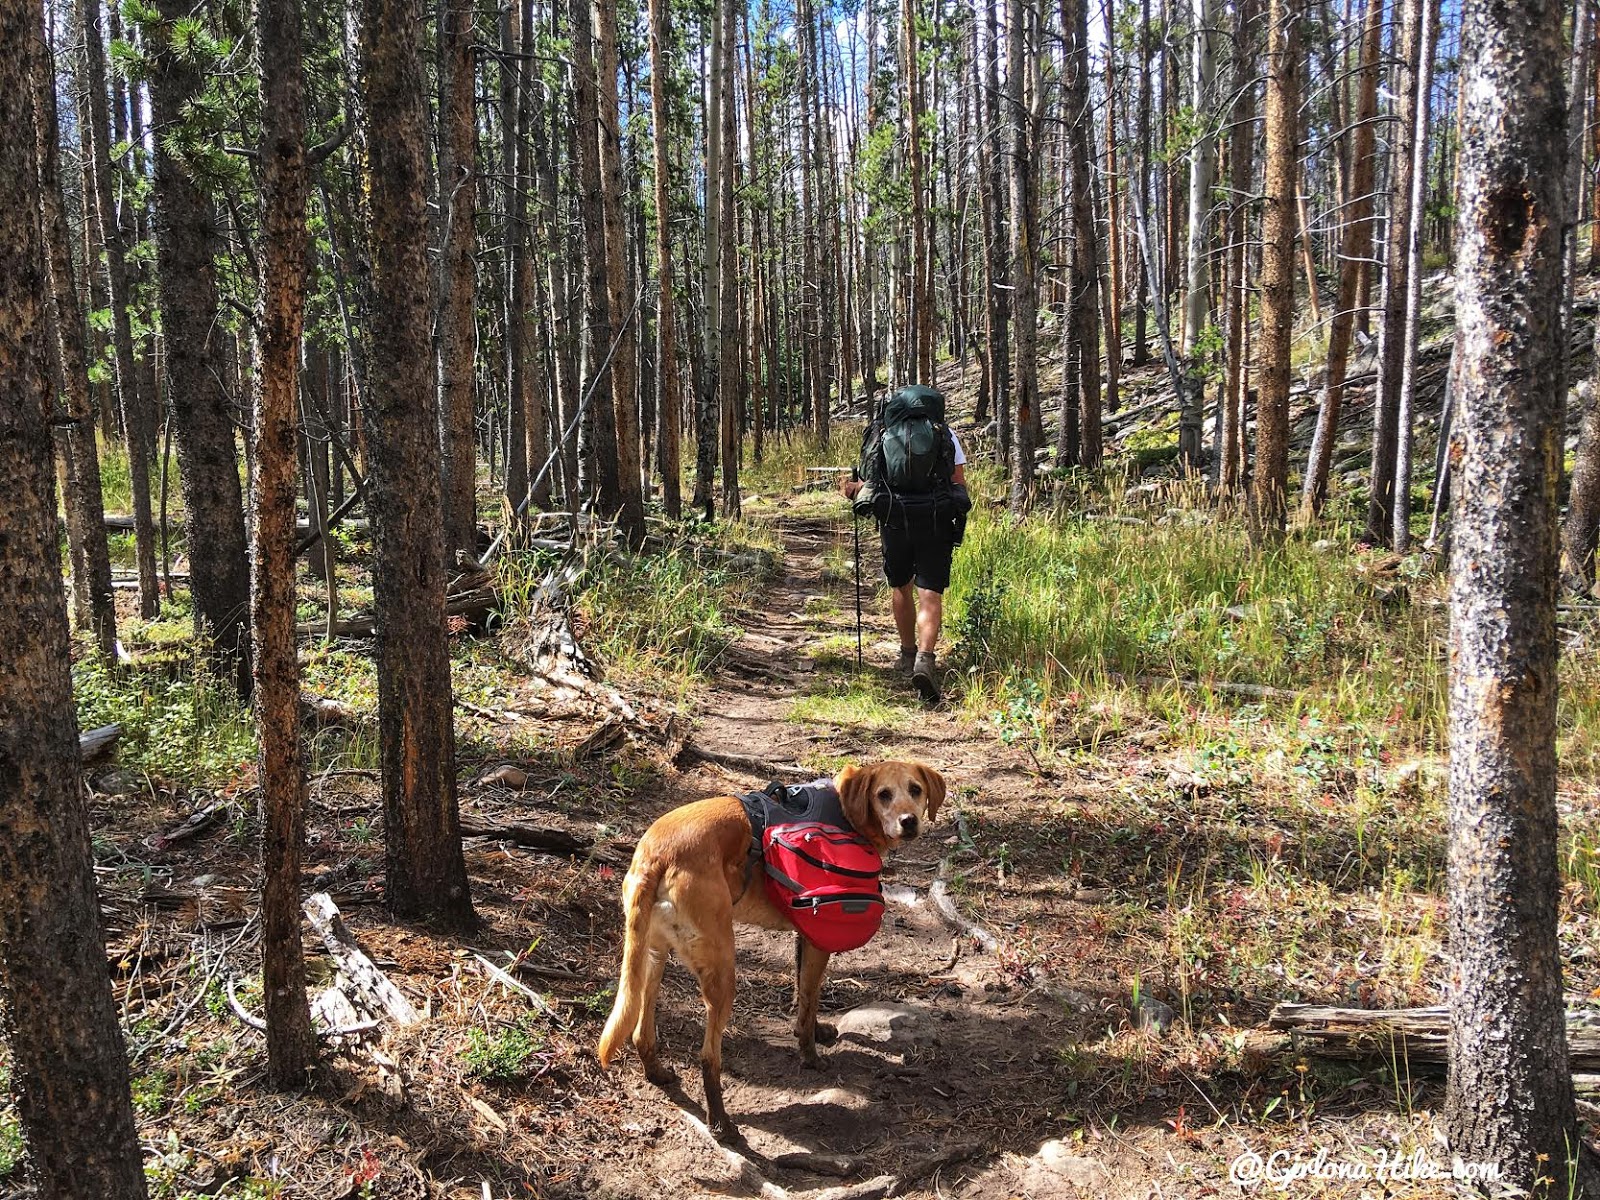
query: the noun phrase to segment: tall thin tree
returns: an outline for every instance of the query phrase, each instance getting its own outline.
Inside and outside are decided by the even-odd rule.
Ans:
[[[1266,155],[1261,282],[1261,334],[1257,344],[1259,391],[1256,464],[1252,479],[1252,529],[1257,537],[1272,541],[1282,536],[1285,524],[1288,465],[1290,351],[1294,319],[1294,236],[1296,224],[1295,191],[1299,94],[1299,0],[1271,0],[1269,11],[1268,60],[1265,113]]]
[[[299,1087],[317,1052],[307,1002],[300,910],[300,872],[307,795],[298,716],[300,674],[295,641],[296,600],[294,583],[296,430],[307,249],[306,209],[309,192],[305,129],[300,0],[258,0],[257,43],[261,57],[262,130],[262,230],[258,370],[252,431],[255,440],[254,553],[252,564],[252,619],[256,681],[254,700],[259,746],[258,769],[264,824],[262,851],[263,987],[270,1083],[279,1088]]]
[[[424,78],[414,0],[363,0],[361,34],[369,125],[372,274],[371,392],[365,424],[369,470],[367,485],[374,545],[373,583],[377,625],[378,699],[386,846],[386,902],[392,914],[462,929],[475,923],[460,836],[450,673],[447,642],[436,390],[431,384],[425,191]]]
[[[45,260],[37,223],[40,200],[33,136],[28,45],[43,35],[42,9],[34,0],[0,0],[0,44],[13,51],[0,56],[0,108],[26,135],[0,137],[0,467],[7,484],[0,496],[0,642],[5,648],[0,677],[0,974],[6,998],[2,1013],[12,1061],[12,1082],[39,1196],[47,1200],[105,1197],[109,1200],[141,1200],[146,1194],[141,1151],[132,1114],[126,1057],[107,965],[83,790],[56,519],[50,419]]]

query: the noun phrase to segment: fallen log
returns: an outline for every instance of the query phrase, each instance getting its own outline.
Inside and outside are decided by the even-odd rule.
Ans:
[[[620,863],[619,853],[631,856],[633,847],[630,843],[613,843],[606,847],[599,847],[595,841],[559,828],[534,826],[512,823],[497,825],[487,825],[465,818],[461,825],[462,838],[481,837],[510,842],[521,847],[567,857],[592,856],[601,862]]]
[[[422,1019],[410,1002],[361,949],[345,926],[338,909],[328,894],[323,892],[312,895],[304,902],[303,909],[313,928],[321,937],[325,947],[350,985],[363,995],[374,1013],[384,1013],[399,1026],[410,1026]]]
[[[86,765],[108,755],[115,749],[121,733],[121,725],[114,723],[92,729],[80,734],[79,743],[80,761]]]
[[[696,759],[731,768],[766,780],[777,779],[787,779],[809,783],[818,777],[818,772],[795,765],[772,762],[755,756],[711,749],[686,741],[677,754],[676,759]]]
[[[498,592],[485,586],[447,597],[444,615],[466,617],[480,620],[497,607],[500,599]],[[333,637],[375,637],[376,614],[367,613],[352,616],[334,623]],[[296,628],[299,635],[326,635],[328,630],[327,621],[299,623]]]
[[[1347,1059],[1400,1057],[1410,1062],[1446,1063],[1450,1021],[1448,1008],[1442,1005],[1407,1009],[1371,1010],[1302,1004],[1279,1003],[1267,1019],[1270,1028],[1312,1039],[1317,1043],[1315,1052],[1325,1057]],[[1566,1014],[1569,1064],[1573,1072],[1600,1073],[1600,1010],[1570,999]]]

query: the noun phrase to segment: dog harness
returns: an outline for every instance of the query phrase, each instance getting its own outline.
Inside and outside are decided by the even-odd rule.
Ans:
[[[869,941],[881,924],[884,906],[880,885],[881,859],[874,847],[850,826],[831,780],[791,787],[776,782],[739,798],[751,824],[752,836],[741,899],[760,861],[766,889],[771,902],[793,922],[798,932],[819,949],[832,953],[859,948]]]

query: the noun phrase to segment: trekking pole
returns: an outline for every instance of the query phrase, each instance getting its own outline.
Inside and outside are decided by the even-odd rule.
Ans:
[[[859,517],[855,512],[852,500],[852,515],[854,554],[855,607],[857,626],[857,671],[859,676],[863,669],[861,583],[861,560],[859,530]],[[853,481],[858,478],[858,471],[852,467],[851,476]]]

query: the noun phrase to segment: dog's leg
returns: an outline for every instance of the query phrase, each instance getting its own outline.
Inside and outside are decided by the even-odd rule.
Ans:
[[[710,1129],[720,1139],[738,1142],[741,1137],[724,1106],[721,1072],[723,1035],[731,1015],[735,989],[735,950],[731,898],[723,881],[694,879],[674,899],[675,915],[666,932],[675,951],[689,966],[697,978],[706,1010],[706,1025],[701,1057],[703,1083]]]
[[[830,955],[814,946],[804,938],[797,935],[797,961],[795,1019],[794,1028],[803,1061],[809,1067],[820,1068],[821,1064],[816,1048],[818,1040],[825,1045],[832,1044],[838,1036],[833,1025],[817,1021],[821,985],[825,975]]]
[[[656,1010],[659,991],[669,952],[665,945],[655,944],[650,948],[648,965],[643,980],[643,1000],[633,1040],[649,1081],[659,1086],[667,1087],[678,1082],[677,1073],[659,1061],[656,1025]]]

